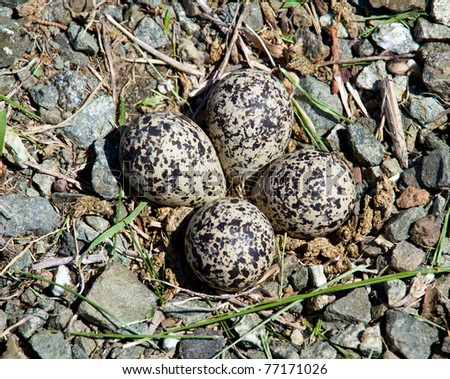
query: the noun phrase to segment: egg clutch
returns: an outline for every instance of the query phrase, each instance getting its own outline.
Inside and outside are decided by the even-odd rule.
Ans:
[[[281,82],[270,74],[254,69],[242,69],[230,74],[215,85],[208,100],[205,131],[185,116],[164,112],[154,112],[141,117],[126,128],[119,147],[119,155],[124,176],[136,194],[162,206],[188,206],[196,209],[185,234],[185,252],[187,260],[195,274],[207,285],[223,291],[238,291],[251,287],[262,277],[276,258],[275,233],[286,233],[295,238],[309,239],[328,234],[338,229],[346,221],[354,206],[356,194],[352,171],[343,160],[333,154],[307,149],[284,154],[294,121],[293,111],[289,95]],[[240,184],[251,183],[246,199],[226,196],[228,184]]]

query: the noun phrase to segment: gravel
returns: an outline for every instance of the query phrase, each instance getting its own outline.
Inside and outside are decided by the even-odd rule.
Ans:
[[[55,0],[49,3],[20,0],[4,2],[0,12],[0,92],[10,100],[2,100],[2,108],[7,110],[7,128],[0,163],[0,336],[0,358],[131,359],[210,359],[239,338],[243,339],[221,356],[263,359],[270,355],[275,359],[356,358],[450,358],[450,341],[443,330],[449,325],[450,274],[446,273],[450,264],[450,238],[442,235],[450,188],[449,104],[450,98],[450,11],[445,0],[374,0],[331,3],[320,1],[309,2],[310,12],[304,7],[281,8],[281,2],[251,2],[234,48],[230,46],[237,3],[148,0],[133,2],[110,1],[94,5],[90,2]],[[142,114],[158,110],[184,114],[204,127],[204,107],[213,78],[220,66],[225,73],[252,63],[258,69],[271,70],[270,54],[278,65],[291,73],[311,96],[352,120],[352,124],[320,110],[284,80],[286,86],[332,153],[344,157],[354,172],[358,190],[356,207],[345,226],[331,235],[307,241],[276,236],[285,260],[279,260],[262,284],[247,293],[227,294],[205,287],[186,266],[182,236],[193,209],[160,207],[150,203],[130,222],[116,224],[134,210],[141,199],[132,197],[122,177],[116,153],[123,128]],[[223,322],[177,332],[177,336],[131,346],[126,338],[87,337],[99,333],[162,333],[174,327],[185,326],[252,305],[307,293],[343,275],[339,283],[358,284],[361,280],[430,268],[434,258],[441,266],[420,289],[420,278],[404,277],[377,284],[315,296],[298,303],[258,331],[251,330],[275,312],[275,308],[234,318]],[[392,76],[408,153],[408,167],[401,167],[394,151],[388,120],[383,118],[380,81]],[[107,20],[107,14],[162,54],[205,73],[197,77],[163,63],[147,51],[152,66],[121,31]],[[314,147],[298,118],[287,151]],[[131,327],[123,327],[76,296],[58,287],[55,283],[72,287]],[[356,17],[396,15],[417,10],[425,13],[398,22],[386,23],[376,20],[353,22]],[[350,97],[347,109],[335,80],[339,74]],[[365,116],[350,91],[356,91],[367,112]],[[307,322],[320,330],[324,340],[305,326]],[[322,30],[318,31],[310,13],[315,14]],[[103,232],[103,242],[89,248]],[[202,5],[207,3],[212,11],[208,17]],[[190,339],[207,334],[215,339]],[[284,75],[276,68],[273,73],[282,80]],[[30,278],[31,273],[52,282]]]

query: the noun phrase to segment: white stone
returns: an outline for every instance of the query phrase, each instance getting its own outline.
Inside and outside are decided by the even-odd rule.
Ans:
[[[356,80],[356,83],[359,88],[374,91],[379,88],[379,82],[387,77],[388,74],[386,70],[386,63],[383,61],[376,61],[365,67],[359,74]]]
[[[72,284],[70,276],[70,272],[68,268],[64,265],[60,265],[57,270],[54,280],[57,284],[65,286],[69,286]],[[60,287],[55,285],[54,287],[53,285],[52,291],[53,295],[57,296],[61,296],[63,295],[65,291]]]
[[[392,23],[390,24],[380,25],[375,31],[372,35],[373,41],[381,48],[392,52],[398,54],[405,54],[417,51],[420,46],[413,38],[410,30],[406,28],[403,24],[399,23]]]
[[[434,19],[436,21],[447,26],[450,26],[450,4],[449,0],[433,0],[431,3],[431,15]]]
[[[5,151],[4,151],[6,159],[10,162],[21,168],[26,168],[27,166],[25,162],[34,160],[31,155],[26,148],[18,134],[9,128],[7,128],[5,135]]]
[[[310,276],[313,286],[314,287],[319,287],[328,282],[324,273],[324,269],[322,265],[313,265],[308,267]]]

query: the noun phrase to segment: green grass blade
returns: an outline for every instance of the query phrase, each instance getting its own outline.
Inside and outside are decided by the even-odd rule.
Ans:
[[[0,157],[2,156],[4,148],[5,142],[6,131],[7,125],[7,110],[5,109],[0,112]]]
[[[96,238],[91,243],[87,249],[83,254],[83,256],[92,250],[101,243],[113,236],[126,226],[140,214],[144,207],[148,204],[148,200],[142,200],[138,205],[129,215],[102,233]],[[80,262],[82,258],[81,256]]]
[[[450,215],[450,205],[444,218],[440,236],[434,252],[431,264],[433,267],[439,264],[442,254],[448,230],[449,230],[448,225],[449,227]]]
[[[19,104],[7,97],[2,94],[0,94],[0,100],[7,102],[9,104],[15,108],[22,112],[29,117],[36,121],[41,121],[41,117],[28,110]]]

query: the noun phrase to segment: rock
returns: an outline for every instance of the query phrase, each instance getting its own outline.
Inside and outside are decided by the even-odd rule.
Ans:
[[[114,128],[115,118],[115,104],[111,96],[102,95],[88,104],[67,123],[67,126],[62,129],[64,134],[80,147],[86,149],[94,142],[97,140],[105,138]]]
[[[94,142],[95,161],[92,167],[91,178],[92,185],[95,192],[104,198],[109,200],[118,198],[120,191],[120,180],[119,180],[121,172],[118,156],[118,149],[107,139],[100,139]]]
[[[68,266],[60,265],[58,268],[54,278],[54,282],[60,285],[66,286],[70,287],[72,283],[70,276],[70,270],[66,267]],[[65,292],[66,291],[59,286],[55,285],[54,285],[52,289],[52,292],[54,296],[62,296]]]
[[[178,21],[183,29],[187,32],[187,34],[191,36],[199,32],[200,28],[199,24],[198,24],[186,15],[185,7],[181,4],[178,2],[172,2],[172,6],[177,16]]]
[[[410,231],[411,241],[415,244],[419,246],[428,248],[432,247],[436,245],[441,235],[442,217],[436,217],[433,215],[429,215],[421,219],[420,219],[414,223]]]
[[[291,285],[294,290],[297,291],[301,291],[307,287],[309,276],[308,272],[309,272],[308,268],[305,266],[300,265],[296,265],[288,277],[288,281]],[[323,266],[322,268],[322,274],[323,272]],[[326,282],[326,277],[325,280]]]
[[[21,236],[30,233],[34,233],[38,235],[44,235],[49,233],[57,227],[60,221],[60,217],[55,211],[47,199],[40,197],[29,198],[18,194],[9,194],[5,195],[0,195],[0,235],[9,236]]]
[[[384,352],[381,358],[384,359],[400,359],[400,357],[399,357],[392,352],[388,350]]]
[[[82,27],[73,22],[69,26],[67,33],[69,41],[74,50],[79,51],[87,55],[92,56],[97,54],[99,50],[97,43],[94,37],[90,34]]]
[[[434,92],[448,101],[450,100],[450,50],[439,53],[432,53],[427,56],[423,70],[423,80],[429,91]]]
[[[264,26],[264,21],[262,13],[260,6],[258,2],[250,3],[246,14],[244,18],[244,22],[251,27],[254,31],[259,32]],[[232,23],[235,16],[238,3],[236,2],[228,2],[230,3],[225,3],[220,6],[221,12],[218,13],[219,18],[223,21],[227,23]]]
[[[168,317],[173,317],[182,320],[184,325],[189,325],[204,319],[210,316],[211,312],[210,308],[215,306],[209,304],[205,301],[197,299],[189,299],[188,297],[181,295],[177,295],[164,305],[163,310],[164,314]]]
[[[373,41],[381,48],[385,50],[390,51],[396,54],[405,54],[417,51],[420,46],[413,38],[409,29],[399,22],[379,25],[373,33],[372,36]]]
[[[381,168],[384,174],[389,178],[394,177],[394,176],[399,174],[403,171],[397,159],[395,158],[385,158],[381,163]]]
[[[12,334],[10,335],[9,335],[5,345],[6,345],[6,348],[3,353],[1,357],[1,359],[28,359],[28,358],[25,354],[20,346],[20,342],[17,336],[13,334]]]
[[[51,43],[55,48],[60,56],[61,60],[60,69],[64,69],[64,61],[69,61],[73,64],[77,65],[81,67],[86,67],[91,63],[88,56],[81,52],[74,51],[71,46],[67,37],[64,33],[58,33],[51,41]]]
[[[405,209],[411,208],[413,207],[424,206],[429,203],[430,199],[430,195],[427,190],[416,188],[417,187],[408,186],[401,194],[396,201],[396,205],[398,208]]]
[[[418,56],[421,62],[425,62],[428,57],[432,54],[443,53],[450,51],[450,46],[448,43],[438,42],[430,42],[426,43],[423,43],[420,48],[418,52]]]
[[[344,348],[357,349],[360,343],[360,339],[365,328],[364,323],[357,323],[355,324],[351,324],[341,330],[338,330],[333,333],[332,334],[329,340],[331,343],[336,344]]]
[[[402,12],[413,9],[416,9],[424,11],[426,9],[426,5],[427,1],[425,0],[369,0],[370,5],[375,8],[379,8],[383,7],[395,12]]]
[[[41,195],[46,197],[50,197],[52,192],[52,187],[55,180],[54,176],[38,172],[33,175],[32,182],[36,185],[38,190]],[[57,164],[55,160],[51,159],[46,159],[41,163],[41,167],[52,172],[58,173],[59,169]]]
[[[136,360],[141,358],[144,354],[145,348],[142,346],[132,346],[125,349],[123,347],[119,347],[112,349],[108,357],[110,359],[134,359]]]
[[[444,114],[445,108],[434,98],[430,97],[416,96],[412,96],[411,99],[409,108],[411,116],[428,129],[433,130],[439,128],[447,122],[447,118]],[[436,117],[440,114],[444,115],[436,119]],[[431,122],[428,121],[434,119],[435,120]]]
[[[209,329],[203,328],[196,328],[194,331],[194,336],[214,336],[219,337],[214,339],[185,339],[181,340],[179,354],[182,359],[210,359],[218,353],[224,348],[225,344],[225,339],[221,333],[217,331]]]
[[[445,353],[450,354],[450,336],[446,336],[443,341],[441,346],[441,350]]]
[[[420,139],[421,143],[423,143],[427,149],[431,150],[442,149],[448,149],[448,145],[440,138],[433,132],[427,130],[420,133]]]
[[[135,36],[151,46],[157,49],[169,45],[170,41],[168,37],[160,26],[156,22],[153,18],[149,16],[145,16],[139,23],[136,27],[134,31]]]
[[[327,281],[326,277],[324,273],[324,267],[321,265],[311,265],[306,268],[308,268],[311,285],[315,288],[319,287],[327,283]]]
[[[47,109],[45,108],[40,108],[39,110],[40,116],[43,122],[49,124],[56,125],[62,122],[64,120],[63,119],[60,112],[58,108]]]
[[[359,124],[350,124],[346,126],[346,128],[349,134],[349,141],[355,158],[362,166],[376,166],[380,164],[385,153],[385,147],[377,140],[373,134],[372,134]]]
[[[384,252],[383,251],[382,247],[377,244],[374,240],[370,241],[370,240],[364,244],[362,248],[362,251],[364,255],[370,258],[374,258],[382,254]]]
[[[336,297],[333,295],[320,295],[307,299],[306,298],[305,305],[306,311],[309,313],[315,313],[323,310],[326,306],[334,301]]]
[[[311,76],[300,77],[299,83],[307,93],[319,101],[327,105],[337,112],[342,114],[343,110],[341,102],[338,95],[331,94],[329,86],[322,82]],[[317,134],[322,136],[326,133],[338,123],[339,119],[322,111],[313,105],[296,90],[294,97],[310,118],[315,127]]]
[[[367,327],[362,334],[361,338],[361,342],[359,346],[359,350],[364,356],[372,358],[378,358],[382,354],[383,348],[383,339],[381,335],[380,324],[375,324],[375,325]]]
[[[293,344],[297,346],[301,346],[304,342],[304,337],[302,331],[298,329],[294,329],[291,334],[290,336],[290,340]]]
[[[45,325],[49,317],[48,313],[41,309],[37,308],[28,308],[25,312],[22,319],[29,318],[25,323],[20,325],[18,329],[19,333],[26,339],[28,339],[41,328]]]
[[[110,227],[110,223],[108,221],[101,217],[97,216],[85,216],[85,220],[87,224],[97,231],[99,233],[101,233],[105,231]]]
[[[20,30],[20,26],[16,22],[9,18],[1,16],[0,19],[0,68],[7,68],[14,65],[20,57],[24,54],[26,46],[26,39],[21,36]]]
[[[414,30],[414,35],[416,40],[420,42],[427,42],[431,41],[438,42],[446,42],[450,41],[450,27],[440,24],[430,22],[422,17],[417,20]]]
[[[73,111],[81,105],[84,98],[84,94],[86,87],[87,83],[87,79],[76,71],[68,70],[59,73],[55,76],[54,85],[58,91],[59,95],[58,105],[65,111]]]
[[[447,26],[450,26],[450,7],[449,9],[447,0],[432,0],[431,2],[430,9],[430,13],[434,20],[438,22]]]
[[[53,84],[42,85],[44,84],[39,84],[28,89],[29,93],[33,102],[39,107],[47,109],[54,109],[57,107],[59,95],[57,88]]]
[[[7,323],[7,316],[5,312],[1,309],[0,310],[0,334],[5,330]]]
[[[238,337],[243,339],[239,342],[246,348],[262,348],[262,345],[260,337],[260,331],[250,331],[259,324],[261,320],[257,314],[252,313],[241,318],[234,326],[234,330],[238,336]]]
[[[70,346],[68,340],[65,339],[63,334],[60,330],[54,333],[48,330],[42,330],[33,335],[33,337],[29,340],[30,344],[34,351],[38,354],[40,358],[45,359],[71,359],[72,357]]]
[[[391,266],[396,270],[401,272],[405,271],[409,271],[417,269],[423,262],[426,256],[424,251],[416,247],[412,244],[406,241],[397,243],[392,252],[391,262]]]
[[[269,346],[273,359],[299,359],[300,357],[298,353],[298,349],[287,342],[279,339],[272,339]]]
[[[449,297],[450,295],[450,274],[445,274],[440,276],[439,276],[434,283],[434,287],[440,291],[444,296]],[[450,240],[448,237],[446,240],[446,244],[444,245],[444,249],[446,249],[446,253],[450,255]]]
[[[368,323],[371,319],[371,306],[366,289],[364,288],[359,288],[351,291],[350,293],[327,306],[324,313],[324,319],[328,321],[336,321],[357,322]]]
[[[328,32],[331,26],[336,22],[334,18],[334,13],[330,11],[326,14],[319,17],[319,23],[322,29]],[[338,29],[337,34],[338,38],[342,38],[342,39],[350,37],[349,36],[349,35],[343,24],[340,21],[338,24]],[[344,59],[340,54],[340,59]]]
[[[424,322],[419,320],[413,316],[396,310],[389,310],[387,313],[386,332],[389,342],[390,349],[394,352],[399,354],[408,359],[425,359],[429,357],[431,352],[431,346],[438,341],[438,330]]]
[[[450,188],[450,148],[444,149],[435,149],[427,155],[422,158],[421,180],[427,187],[438,190],[445,190]]]
[[[404,281],[398,279],[394,279],[384,283],[384,289],[385,289],[388,300],[388,305],[393,306],[401,300],[406,296],[407,288],[407,287]]]
[[[388,222],[384,226],[383,236],[392,242],[397,242],[406,240],[409,236],[409,230],[412,224],[421,218],[426,216],[426,211],[421,207],[415,207],[405,210],[401,211],[397,214],[391,217]]]
[[[117,263],[113,263],[106,268],[100,276],[96,279],[87,295],[88,298],[107,310],[123,323],[128,323],[146,319],[149,313],[153,312],[156,306],[157,296],[138,280],[135,274],[122,265]],[[94,323],[104,328],[114,330],[119,325],[116,319],[113,323],[111,317],[105,317],[102,313],[86,302],[82,302],[78,310],[79,316],[90,322]]]
[[[7,160],[20,168],[25,168],[29,167],[25,164],[28,161],[33,161],[32,157],[23,143],[19,135],[10,128],[7,127],[6,129],[4,145],[4,155]]]
[[[374,53],[374,48],[370,41],[366,38],[362,38],[353,45],[353,48],[357,56],[362,57],[368,57],[373,55]]]
[[[311,345],[303,348],[300,352],[300,359],[335,359],[337,355],[337,351],[326,341],[317,341]]]
[[[386,63],[383,61],[376,61],[364,67],[358,75],[356,79],[356,83],[359,88],[368,90],[375,91],[379,89],[379,82],[387,77],[388,74],[386,70]]]

